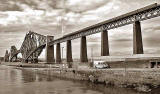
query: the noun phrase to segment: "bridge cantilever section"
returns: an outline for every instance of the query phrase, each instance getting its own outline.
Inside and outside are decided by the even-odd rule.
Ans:
[[[33,32],[32,33],[31,31],[27,33],[21,46],[20,51],[22,53],[22,57],[24,61],[24,62],[28,62],[28,59],[35,60],[36,60],[37,63],[38,61],[38,57],[41,53],[46,44],[46,36]]]
[[[32,55],[33,53],[37,53],[38,57],[40,55],[42,50],[45,48],[46,44],[42,45],[36,48],[37,49],[32,49],[34,50],[30,52],[26,58],[27,59],[29,59]]]
[[[18,53],[20,53],[20,50],[17,50],[16,46],[11,46],[10,53],[10,62],[12,62],[14,57],[14,62],[15,60],[16,61]]]
[[[16,61],[17,57],[17,56],[20,52],[22,55],[22,59],[23,61],[21,62],[25,62],[28,63],[26,62],[31,61],[31,63],[38,63],[38,57],[41,53],[42,51],[46,46],[47,45],[49,44],[47,43],[55,38],[52,36],[46,36],[33,32],[29,31],[26,35],[22,44],[20,50],[16,50],[18,49],[14,46],[11,46],[10,55],[9,53],[10,57],[10,59],[11,63],[13,60],[11,60],[15,57],[16,57],[14,61]],[[53,60],[51,59],[53,56],[52,54],[52,57],[50,52],[54,49],[53,48],[49,46],[49,47],[47,46],[48,51],[47,54],[48,54],[47,59],[48,59],[49,57],[49,61],[48,60],[46,61],[51,63],[52,63],[54,59]],[[6,61],[7,61],[7,57],[8,59],[9,57],[8,58],[6,53],[5,58],[6,56]]]
[[[10,62],[12,62],[14,57],[15,57],[15,62],[17,58],[17,56],[20,52],[20,50],[17,50],[17,51],[12,54],[11,52],[10,55]]]
[[[105,21],[91,26],[87,27],[83,29],[66,35],[49,43],[51,45],[53,45],[59,43],[64,42],[68,40],[71,40],[82,37],[82,36],[86,36],[100,32],[104,31],[105,30],[109,30],[111,29],[120,27],[126,25],[131,24],[137,21],[141,21],[149,19],[156,17],[160,15],[160,4],[159,6],[156,2],[155,4],[150,5],[143,8],[138,9],[136,10],[122,15]]]

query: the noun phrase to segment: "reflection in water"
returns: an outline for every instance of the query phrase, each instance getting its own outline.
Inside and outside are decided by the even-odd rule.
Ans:
[[[56,78],[52,76],[48,76],[40,74],[37,74],[36,71],[30,72],[23,70],[14,69],[13,67],[4,66],[0,65],[0,94],[137,94],[137,93],[131,90],[123,88],[107,87],[102,86],[104,85],[97,85],[86,82],[74,81],[70,81]],[[158,94],[153,92],[152,92],[152,94]],[[141,94],[139,92],[138,94]]]
[[[42,75],[41,73],[41,75],[36,73],[36,71],[30,72],[26,70],[21,70],[22,72],[22,78],[25,84],[26,83],[31,82],[35,82],[48,81],[53,81],[54,79],[54,77],[52,76],[47,76],[49,75],[45,76],[47,75]]]
[[[14,82],[16,79],[17,75],[16,71],[12,70],[11,69],[10,74],[11,82]]]
[[[25,70],[23,70],[22,73],[22,78],[24,82],[25,83],[29,82],[33,82],[36,81],[36,74],[34,72],[32,73]]]

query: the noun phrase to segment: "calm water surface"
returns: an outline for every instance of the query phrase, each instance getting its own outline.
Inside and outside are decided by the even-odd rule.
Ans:
[[[38,74],[35,72],[28,72],[24,70],[22,70],[14,69],[13,67],[3,66],[5,65],[0,65],[0,94],[139,94],[141,93],[136,93],[135,91],[123,88],[107,87],[102,86],[104,85],[96,85],[89,83],[85,82],[73,81],[64,80],[48,76]]]

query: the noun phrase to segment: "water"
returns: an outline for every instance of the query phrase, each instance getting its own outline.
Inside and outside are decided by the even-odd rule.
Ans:
[[[54,77],[43,75],[38,74],[35,72],[30,72],[23,70],[19,70],[12,67],[1,65],[0,66],[0,94],[141,94],[132,90],[123,88],[107,87],[102,86],[104,85],[97,85],[85,82],[73,81],[68,80],[60,79]]]

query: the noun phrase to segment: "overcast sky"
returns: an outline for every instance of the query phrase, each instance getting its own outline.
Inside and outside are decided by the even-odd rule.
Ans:
[[[48,35],[52,35],[57,38],[62,36],[62,32],[61,25],[62,21],[65,25],[64,34],[78,30],[90,25],[112,18],[120,15],[151,4],[156,3],[160,3],[160,0],[67,0],[63,3],[64,0],[0,0],[0,56],[4,56],[5,50],[9,50],[12,45],[15,45],[19,49],[23,41],[25,34],[30,30],[41,34]],[[132,41],[133,33],[133,25],[128,25],[117,29],[109,30],[109,36],[110,54],[113,55],[127,55],[125,54],[131,55],[133,52],[133,45]],[[152,19],[142,22],[142,34],[145,54],[160,54],[160,17]],[[88,36],[87,35],[88,53],[90,57],[91,46],[94,50],[93,54],[100,57],[100,33]],[[80,44],[79,39],[73,40],[73,57],[78,57],[80,50],[79,51]],[[64,16],[62,20],[62,15]],[[65,46],[65,43],[62,44]],[[45,54],[43,53],[42,57]]]

